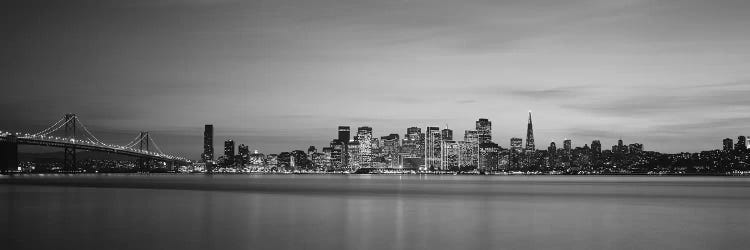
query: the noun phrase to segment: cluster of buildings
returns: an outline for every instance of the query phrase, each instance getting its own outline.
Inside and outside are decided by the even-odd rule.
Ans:
[[[462,137],[449,128],[429,127],[409,127],[403,135],[395,133],[378,137],[373,135],[373,128],[366,126],[354,128],[347,126],[339,126],[337,135],[327,146],[319,149],[311,145],[306,151],[302,150],[265,155],[256,151],[250,152],[247,145],[240,144],[235,154],[235,142],[231,140],[224,141],[224,154],[214,160],[213,137],[213,125],[206,125],[204,137],[204,153],[198,170],[231,172],[256,171],[299,171],[354,172],[364,169],[403,170],[418,172],[460,172],[491,173],[495,172],[605,174],[654,173],[682,173],[697,172],[712,173],[724,171],[745,171],[747,167],[747,139],[741,135],[735,145],[731,139],[724,139],[724,150],[705,151],[700,153],[663,154],[645,150],[642,143],[625,144],[621,139],[609,149],[603,149],[601,141],[595,140],[581,147],[574,147],[571,139],[565,139],[560,147],[553,141],[545,148],[536,148],[531,112],[529,111],[526,138],[511,138],[507,147],[501,146],[492,139],[492,121],[480,117],[475,123],[475,129],[463,131]]]

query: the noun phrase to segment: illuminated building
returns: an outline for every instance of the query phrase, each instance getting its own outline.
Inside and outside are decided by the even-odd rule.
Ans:
[[[355,170],[362,166],[362,159],[360,149],[361,149],[359,141],[350,141],[350,142],[345,145],[347,145],[346,149],[347,157],[346,155],[348,165],[345,167],[349,170]]]
[[[363,127],[359,127],[357,133],[355,140],[358,142],[359,150],[358,149],[359,157],[359,166],[368,167],[371,165],[373,157],[373,147],[372,128],[365,126]]]
[[[643,152],[643,145],[639,143],[628,144],[629,152],[631,154],[639,154]]]
[[[242,144],[238,146],[238,153],[240,160],[240,162],[244,164],[249,162],[249,158],[250,154],[248,145]]]
[[[520,138],[515,138],[515,137],[510,139],[510,149],[515,152],[518,153],[522,152],[522,141],[524,141]]]
[[[442,140],[441,157],[441,165],[440,169],[445,171],[450,170],[458,170],[460,153],[461,153],[460,146],[456,141],[450,140]]]
[[[731,151],[733,147],[733,140],[730,138],[725,138],[723,141],[723,150],[729,152],[727,151]]]
[[[346,160],[347,153],[346,148],[347,150],[347,142],[343,142],[337,139],[331,141],[330,145],[331,149],[331,163],[333,168],[337,170],[342,170],[347,167],[347,158]]]
[[[557,148],[555,142],[551,142],[547,150],[548,156],[548,166],[554,169],[556,167],[557,159]]]
[[[233,158],[235,155],[235,146],[234,141],[230,139],[224,142],[224,155],[228,158]]]
[[[534,137],[533,132],[532,120],[531,111],[529,111],[529,114],[527,128],[526,146],[526,150],[529,151],[534,151],[535,149]]]
[[[391,135],[381,137],[382,149],[382,153],[386,163],[388,167],[396,168],[402,165],[400,160],[401,156],[399,155],[400,149],[400,139],[398,134],[389,134]]]
[[[462,154],[466,156],[461,158],[462,166],[468,166],[477,167],[479,158],[479,144],[480,146],[479,132],[475,130],[465,130],[464,137],[464,145],[461,146]]]
[[[204,151],[202,155],[202,160],[205,162],[209,162],[214,160],[213,134],[213,125],[209,124],[206,124],[204,130]]]
[[[339,126],[338,129],[338,140],[342,142],[347,143],[350,141],[350,127],[348,126]]]
[[[415,169],[419,169],[424,163],[425,150],[424,149],[424,143],[425,135],[421,132],[421,128],[417,127],[411,127],[407,128],[407,132],[402,140],[402,144],[400,150],[400,155],[402,160],[402,164],[404,168]]]
[[[482,143],[487,143],[491,142],[491,123],[488,119],[484,118],[480,118],[480,119],[476,121],[476,130],[478,134],[479,141],[480,145]]]
[[[493,171],[497,170],[499,161],[499,153],[500,149],[498,145],[490,142],[491,143],[484,143],[480,144],[479,149],[479,162],[478,169],[482,171]]]
[[[591,149],[593,153],[597,154],[601,154],[602,148],[601,142],[598,140],[593,140],[591,144]]]
[[[441,145],[441,139],[440,141],[441,133],[439,127],[427,127],[425,134],[425,169],[439,169],[440,167],[441,151],[440,153]]]
[[[521,167],[521,154],[523,151],[523,140],[520,138],[515,138],[515,137],[510,139],[509,164],[511,168],[518,169]]]
[[[446,128],[441,131],[441,139],[445,141],[452,140],[453,140],[453,131],[450,129]]]
[[[739,152],[743,152],[747,151],[747,141],[745,136],[739,136],[736,143],[735,148],[736,151]]]

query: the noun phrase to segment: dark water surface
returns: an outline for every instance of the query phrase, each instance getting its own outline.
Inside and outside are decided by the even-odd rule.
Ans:
[[[0,176],[0,249],[750,249],[750,179],[733,177],[667,177],[479,176],[375,176],[313,175],[43,175],[39,176]]]

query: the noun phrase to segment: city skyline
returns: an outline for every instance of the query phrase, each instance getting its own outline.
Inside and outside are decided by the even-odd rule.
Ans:
[[[749,34],[744,30],[750,23],[750,2],[729,0],[605,1],[379,1],[221,1],[162,1],[94,2],[70,1],[59,5],[15,0],[0,10],[8,22],[1,23],[0,78],[5,84],[0,103],[7,111],[0,119],[3,130],[36,132],[61,113],[76,113],[108,143],[126,143],[132,136],[129,131],[149,131],[158,136],[165,150],[194,158],[201,154],[202,124],[216,124],[215,142],[221,142],[229,138],[265,152],[279,152],[328,143],[331,129],[341,124],[372,127],[374,134],[402,133],[403,128],[449,125],[454,131],[472,130],[476,116],[493,120],[493,140],[501,144],[513,137],[524,138],[525,112],[535,110],[535,148],[545,149],[549,142],[572,138],[574,143],[598,139],[606,144],[621,138],[641,142],[657,152],[694,152],[716,148],[716,139],[749,134],[750,90]]]

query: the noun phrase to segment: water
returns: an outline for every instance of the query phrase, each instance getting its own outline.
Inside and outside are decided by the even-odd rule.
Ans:
[[[507,249],[746,249],[750,233],[750,179],[731,177],[615,177],[531,176],[354,176],[332,175],[243,175],[225,176],[181,175],[44,175],[0,177],[0,246],[6,249]]]

